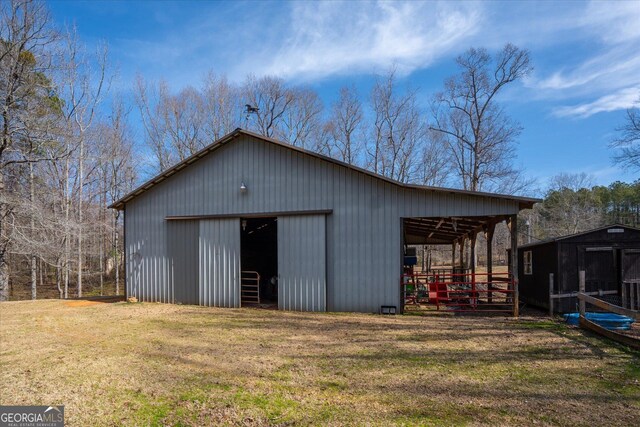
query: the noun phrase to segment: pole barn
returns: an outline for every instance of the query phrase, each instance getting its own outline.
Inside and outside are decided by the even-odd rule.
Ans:
[[[451,246],[492,230],[497,222],[507,221],[514,236],[511,246],[516,247],[517,215],[520,210],[532,207],[537,199],[404,184],[336,160],[243,130],[238,129],[155,177],[113,204],[112,208],[124,211],[126,294],[143,301],[237,307],[253,304],[271,304],[282,310],[379,312],[382,306],[403,309],[404,299],[401,288],[405,244],[445,244]],[[517,257],[512,261],[517,302]]]

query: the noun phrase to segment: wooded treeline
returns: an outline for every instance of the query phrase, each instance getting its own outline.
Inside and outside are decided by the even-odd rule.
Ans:
[[[352,85],[340,89],[331,105],[324,105],[317,92],[304,85],[293,85],[275,76],[249,76],[239,85],[212,71],[197,85],[174,91],[166,81],[150,81],[139,75],[126,94],[113,91],[114,71],[105,44],[92,51],[83,46],[74,29],[55,25],[42,1],[13,0],[0,3],[0,101],[2,105],[2,140],[0,160],[0,301],[10,298],[65,297],[122,292],[122,217],[106,207],[132,189],[136,184],[200,150],[222,136],[240,127],[342,160],[402,182],[507,193],[533,192],[533,182],[526,180],[515,163],[515,147],[522,127],[508,116],[499,99],[504,88],[526,76],[532,69],[528,51],[509,44],[494,54],[473,47],[456,59],[458,72],[444,81],[440,92],[426,95],[419,88],[402,84],[393,69],[377,77],[369,93],[359,93]],[[562,190],[547,194],[548,202],[528,214],[536,237],[562,231],[558,224],[566,223],[566,230],[597,223],[607,209],[602,203],[586,212],[576,208],[577,225],[554,216],[566,212],[572,195],[583,193],[571,186],[573,192]],[[496,233],[496,251],[501,251],[499,229]]]
[[[535,205],[534,209],[522,211],[519,216],[519,234],[518,239],[520,244],[533,243],[552,238],[574,234],[596,228],[614,224],[619,224],[640,228],[640,180],[633,183],[615,182],[607,186],[593,186],[586,174],[561,174],[552,178],[544,194],[542,202]],[[507,266],[506,250],[510,243],[510,235],[505,223],[496,225],[493,241],[493,259],[495,264]],[[445,245],[421,248],[419,252],[420,266],[425,255],[425,265],[449,265],[451,261],[451,248]],[[477,235],[477,265],[486,266],[486,242],[483,232]],[[470,253],[467,242],[464,263],[468,266]]]
[[[508,44],[493,56],[483,49],[471,49],[458,58],[459,73],[446,80],[443,91],[430,96],[415,88],[401,88],[394,69],[377,77],[369,94],[361,94],[352,86],[341,88],[334,102],[325,108],[317,92],[305,86],[294,86],[275,76],[256,77],[248,76],[243,84],[232,84],[225,77],[211,73],[202,80],[200,87],[187,87],[175,93],[170,90],[167,81],[149,82],[139,75],[135,84],[135,98],[144,129],[144,140],[151,153],[150,170],[158,172],[193,154],[220,137],[240,127],[365,168],[401,182],[439,186],[446,185],[477,191],[483,190],[512,193],[524,190],[530,185],[514,165],[514,148],[522,127],[507,116],[497,100],[498,93],[507,85],[527,75],[531,69],[528,52]],[[420,100],[430,99],[428,108],[421,107]]]
[[[0,97],[2,104],[2,142],[0,149],[0,299],[26,298],[25,289],[35,300],[39,288],[56,290],[44,295],[59,297],[83,296],[83,282],[102,293],[107,279],[114,288],[109,291],[119,293],[122,283],[117,265],[121,265],[120,220],[117,213],[106,209],[107,203],[131,189],[136,180],[131,132],[127,120],[127,110],[123,104],[106,102],[111,78],[106,45],[92,53],[86,52],[73,29],[55,29],[44,3],[27,1],[8,1],[1,4],[0,51]]]
[[[607,186],[597,186],[591,185],[587,175],[582,174],[572,175],[562,174],[554,178],[545,196],[543,203],[537,204],[532,211],[521,215],[521,220],[529,221],[533,242],[537,240],[573,234],[594,228],[615,223],[635,227],[640,227],[640,179],[633,183],[615,182]]]

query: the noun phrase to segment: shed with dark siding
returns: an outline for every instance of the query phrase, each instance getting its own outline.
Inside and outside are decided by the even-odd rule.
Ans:
[[[564,295],[578,292],[578,271],[585,270],[585,292],[594,292],[613,300],[619,298],[623,281],[640,281],[640,229],[614,224],[609,226],[535,243],[520,246],[518,250],[519,288],[521,301],[542,308],[549,309],[550,281],[550,274],[553,274],[553,293]],[[553,300],[554,312],[564,313],[576,311],[577,298],[572,296]]]

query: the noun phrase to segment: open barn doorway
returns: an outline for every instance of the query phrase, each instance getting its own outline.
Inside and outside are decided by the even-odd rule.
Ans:
[[[278,298],[278,279],[277,217],[266,217],[264,218],[245,218],[240,220],[241,230],[241,306],[257,306],[265,308],[277,308]]]

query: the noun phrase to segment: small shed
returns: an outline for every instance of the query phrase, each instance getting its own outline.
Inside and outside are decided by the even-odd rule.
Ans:
[[[553,311],[561,313],[576,311],[579,271],[585,270],[585,292],[615,301],[620,299],[624,283],[640,281],[640,229],[616,224],[608,226],[599,228],[580,233],[524,245],[518,247],[518,261],[520,297],[522,302],[539,307],[549,309],[550,305],[550,295],[555,295],[553,303]]]

